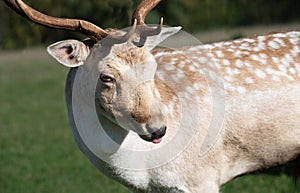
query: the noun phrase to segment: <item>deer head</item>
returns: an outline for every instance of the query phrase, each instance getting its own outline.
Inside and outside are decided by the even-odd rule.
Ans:
[[[152,49],[165,39],[179,31],[181,27],[171,27],[167,28],[162,26],[162,18],[158,28],[153,28],[146,26],[144,20],[148,12],[160,2],[160,0],[143,0],[134,12],[132,19],[133,25],[127,33],[123,31],[110,29],[104,30],[86,21],[81,20],[56,18],[45,15],[35,10],[24,3],[20,0],[4,0],[8,5],[19,14],[32,21],[45,26],[60,29],[75,31],[79,32],[89,37],[86,41],[68,40],[58,42],[48,47],[48,52],[60,63],[67,67],[75,68],[94,69],[98,82],[95,91],[95,103],[100,115],[105,117],[127,130],[131,130],[139,134],[142,139],[155,143],[159,143],[166,132],[167,127],[164,109],[161,99],[160,93],[156,86],[154,78],[157,66],[155,59],[151,53]],[[85,81],[93,76],[88,75],[81,81]]]

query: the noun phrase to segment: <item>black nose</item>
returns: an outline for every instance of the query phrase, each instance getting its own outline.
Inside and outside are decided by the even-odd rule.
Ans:
[[[166,134],[166,130],[168,128],[166,126],[162,126],[160,129],[152,133],[151,134],[151,138],[154,139],[158,139],[162,137]]]

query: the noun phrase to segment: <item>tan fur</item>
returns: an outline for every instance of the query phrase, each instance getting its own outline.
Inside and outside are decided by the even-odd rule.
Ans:
[[[116,106],[124,108],[137,123],[135,132],[145,129],[146,123],[156,128],[166,124],[168,128],[160,148],[172,142],[177,133],[181,133],[182,139],[190,139],[183,150],[167,164],[141,171],[119,168],[115,168],[108,176],[112,177],[137,192],[182,192],[193,193],[204,192],[215,193],[219,192],[219,186],[239,175],[284,163],[296,157],[300,152],[300,48],[300,32],[278,33],[227,42],[223,42],[195,47],[188,47],[177,50],[163,49],[152,51],[152,55],[142,48],[133,47],[125,44],[114,47],[110,55],[102,60],[100,71],[114,75],[117,82],[114,86],[98,83],[96,94],[96,102],[100,115],[109,119],[108,129],[119,124],[112,120],[118,116],[122,117],[122,112]],[[129,142],[125,136],[121,144],[131,144],[135,147],[146,148],[157,148],[154,144],[145,143],[141,138],[133,138]],[[159,154],[150,156],[145,158],[145,164],[154,162],[160,158]],[[214,110],[214,105],[221,104],[224,98],[223,114],[213,118],[223,109]],[[218,133],[212,133],[213,141],[204,141],[211,129],[217,129]],[[140,78],[149,72],[153,74],[154,80]],[[91,160],[102,171],[102,164],[97,164],[99,160],[92,156]],[[117,158],[129,160],[128,155],[119,154]],[[203,146],[209,147],[203,154],[199,153]],[[220,121],[220,125],[213,126],[212,121]],[[120,95],[121,99],[115,100],[116,92]],[[181,148],[180,144],[174,143],[172,146]],[[153,68],[152,63],[155,59],[157,67]],[[153,107],[153,102],[160,105]],[[67,96],[70,91],[67,86]],[[90,151],[83,148],[85,153]],[[73,76],[70,72],[69,79]]]

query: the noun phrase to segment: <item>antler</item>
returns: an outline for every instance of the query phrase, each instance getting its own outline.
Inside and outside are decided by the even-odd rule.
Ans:
[[[133,20],[136,19],[138,25],[145,25],[145,19],[146,15],[162,0],[142,0],[140,4],[138,6],[134,12],[134,13],[132,17]]]
[[[84,20],[74,19],[61,18],[53,17],[46,15],[38,11],[37,11],[26,4],[21,0],[3,0],[7,5],[17,13],[27,19],[44,26],[52,28],[61,29],[65,30],[78,32],[83,34],[87,36],[96,42],[97,41],[98,41],[109,34],[104,30],[97,26],[92,23],[88,22]]]
[[[78,32],[83,34],[87,36],[95,43],[109,35],[113,31],[108,30],[104,30],[94,24],[84,20],[63,18],[54,17],[46,15],[34,9],[25,3],[21,0],[3,0],[7,5],[17,13],[23,17],[31,21],[44,26],[52,28]],[[136,29],[136,24],[141,26],[138,31],[141,37],[139,43],[133,42],[139,46],[143,46],[146,40],[146,36],[152,36],[160,33],[162,26],[162,18],[160,24],[156,29],[148,28],[145,24],[145,18],[149,11],[155,7],[161,0],[142,0],[132,16],[133,26],[131,30],[117,41],[116,38],[114,41],[118,42],[122,42],[129,39],[130,35],[134,33]]]
[[[133,42],[136,46],[140,47],[144,46],[145,43],[148,36],[153,36],[158,34],[161,32],[163,23],[163,18],[160,19],[160,21],[159,26],[155,29],[146,26],[145,21],[146,15],[162,0],[142,0],[141,2],[136,9],[133,14],[132,19],[134,22],[136,19],[138,26],[139,24],[139,28],[137,28],[137,32],[140,36],[140,38],[139,42]]]

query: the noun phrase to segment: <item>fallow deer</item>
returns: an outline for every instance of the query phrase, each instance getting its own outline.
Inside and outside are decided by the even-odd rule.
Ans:
[[[80,32],[89,37],[86,41],[68,40],[56,43],[48,47],[49,53],[60,63],[71,68],[66,82],[66,99],[70,123],[76,141],[80,149],[101,172],[126,186],[134,192],[154,192],[217,193],[221,185],[239,175],[288,162],[300,154],[300,32],[296,31],[268,34],[231,41],[174,49],[165,48],[153,49],[162,41],[179,31],[180,27],[163,27],[161,22],[157,28],[148,27],[144,21],[148,12],[158,4],[161,0],[143,0],[133,15],[133,27],[126,33],[120,30],[104,30],[88,22],[81,20],[54,18],[40,13],[19,0],[3,0],[17,13],[34,22],[49,27]]]

